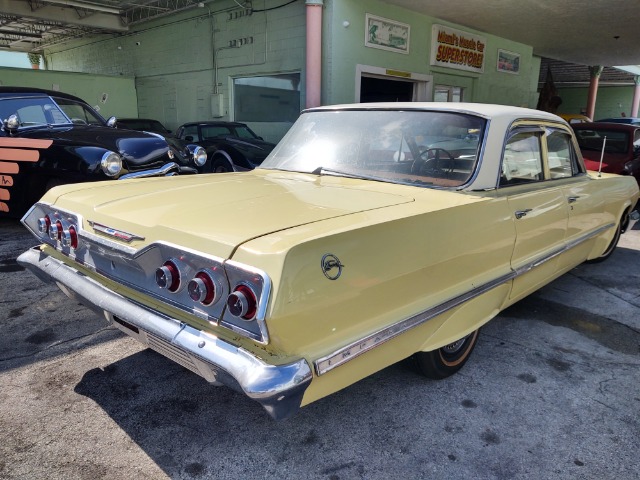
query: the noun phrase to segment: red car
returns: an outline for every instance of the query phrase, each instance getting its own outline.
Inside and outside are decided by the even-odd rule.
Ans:
[[[634,176],[640,185],[640,125],[620,124],[616,123],[592,122],[571,125],[575,132],[587,169],[596,171],[600,170],[600,160],[602,156],[602,172],[622,174]],[[602,152],[604,144],[604,154]]]

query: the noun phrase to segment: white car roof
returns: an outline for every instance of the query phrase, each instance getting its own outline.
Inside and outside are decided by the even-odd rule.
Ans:
[[[490,119],[498,117],[523,118],[529,118],[565,122],[559,116],[543,111],[527,108],[495,104],[452,102],[381,102],[379,103],[360,103],[332,105],[311,108],[304,111],[331,110],[341,110],[365,109],[378,110],[382,109],[395,110],[438,110],[452,112],[468,113],[485,117]]]

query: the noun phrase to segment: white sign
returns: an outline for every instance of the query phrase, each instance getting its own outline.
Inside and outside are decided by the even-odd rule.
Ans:
[[[484,62],[486,42],[484,37],[445,26],[434,24],[432,27],[432,43],[430,65],[482,73],[484,69]]]

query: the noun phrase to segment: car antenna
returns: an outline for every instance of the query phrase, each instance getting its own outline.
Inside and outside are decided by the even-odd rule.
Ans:
[[[603,140],[602,150],[601,152],[601,156],[599,164],[598,177],[601,177],[601,171],[603,162],[603,158],[606,144],[607,137],[605,136]]]

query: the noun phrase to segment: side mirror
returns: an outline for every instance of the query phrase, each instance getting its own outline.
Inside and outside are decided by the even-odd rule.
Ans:
[[[114,116],[111,116],[107,121],[107,126],[111,128],[116,128],[117,120],[118,119]]]
[[[193,136],[189,135],[188,135],[184,137],[184,140],[189,142],[193,141]]]
[[[11,114],[3,123],[3,129],[9,132],[15,132],[18,128],[20,123],[18,118],[16,114]]]

